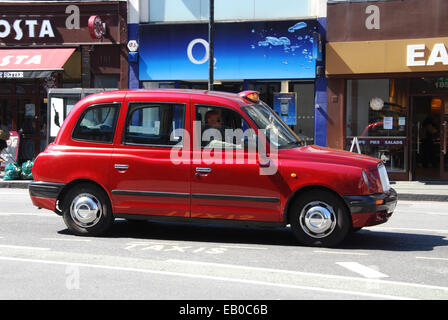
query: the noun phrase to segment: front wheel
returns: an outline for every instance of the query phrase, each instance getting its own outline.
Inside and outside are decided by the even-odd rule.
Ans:
[[[351,229],[351,220],[347,208],[341,199],[335,195],[327,191],[321,191],[315,190],[302,195],[295,201],[291,207],[290,218],[290,224],[293,232],[298,241],[308,246],[333,247],[339,244],[347,235]]]
[[[81,184],[74,187],[68,191],[63,200],[63,205],[62,214],[66,225],[73,234],[87,236],[96,236],[104,234],[111,226],[114,220],[109,200],[107,195],[103,190],[96,186],[91,184]]]

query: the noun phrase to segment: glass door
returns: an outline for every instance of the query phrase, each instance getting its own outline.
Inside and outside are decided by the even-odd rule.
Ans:
[[[413,180],[448,180],[448,159],[447,155],[448,149],[447,142],[448,100],[448,96],[413,96],[413,128],[412,136],[413,146],[412,150],[413,170]]]
[[[440,170],[440,174],[441,180],[448,180],[448,96],[443,101],[443,107],[441,119],[441,125],[440,136],[441,142],[440,163],[441,163]]]

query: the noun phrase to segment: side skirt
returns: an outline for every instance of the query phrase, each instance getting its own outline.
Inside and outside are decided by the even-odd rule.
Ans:
[[[145,215],[135,214],[126,214],[114,213],[114,218],[120,218],[132,220],[143,220],[152,221],[173,222],[190,223],[203,224],[223,225],[234,226],[249,226],[254,227],[277,228],[281,228],[287,225],[283,222],[277,222],[255,221],[241,220],[219,219],[197,218],[176,217],[168,216]]]

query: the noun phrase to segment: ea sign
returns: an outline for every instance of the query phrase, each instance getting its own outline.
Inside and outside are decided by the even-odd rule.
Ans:
[[[448,65],[448,55],[446,46],[442,43],[436,43],[430,52],[429,57],[426,57],[425,49],[426,49],[425,44],[415,44],[407,46],[407,66],[433,66],[437,63],[440,63],[444,65]]]

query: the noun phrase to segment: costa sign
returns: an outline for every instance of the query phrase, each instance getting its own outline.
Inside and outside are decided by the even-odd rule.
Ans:
[[[31,3],[26,4],[19,2],[13,6],[4,4],[0,0],[0,46],[31,45],[59,45],[63,43],[95,43],[100,41],[104,43],[123,43],[126,37],[126,33],[118,25],[126,20],[125,11],[126,2],[96,2],[89,4],[80,3],[65,5],[56,3],[35,5]]]
[[[0,38],[5,38],[10,36],[11,32],[15,33],[14,40],[20,40],[24,37],[24,31],[29,38],[36,38],[34,37],[43,38],[47,37],[54,38],[54,33],[53,28],[50,21],[46,19],[41,21],[35,20],[26,20],[18,19],[14,20],[12,24],[6,20],[2,19],[0,21]]]

